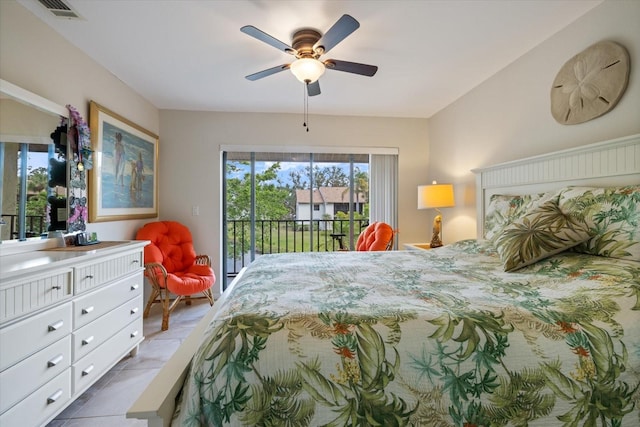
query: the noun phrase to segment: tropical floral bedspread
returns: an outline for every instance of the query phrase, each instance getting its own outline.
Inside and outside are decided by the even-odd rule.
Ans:
[[[486,244],[471,240],[428,251],[304,253],[261,256],[250,266],[219,308],[194,359],[172,425],[309,426],[639,426],[640,420],[640,263],[581,254],[562,253],[515,272],[505,273],[495,252]]]

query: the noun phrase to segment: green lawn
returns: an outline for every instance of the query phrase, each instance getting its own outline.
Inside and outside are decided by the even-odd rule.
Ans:
[[[280,229],[277,233],[274,229],[271,235],[265,235],[263,253],[305,252],[314,251],[331,251],[340,249],[337,240],[334,244],[334,240],[330,235],[333,231],[318,230],[313,232],[313,247],[310,251],[310,236],[308,230],[301,230],[297,231]],[[257,238],[257,247],[261,250],[260,238]],[[348,236],[344,236],[344,243],[348,246]],[[267,243],[271,241],[270,245]]]

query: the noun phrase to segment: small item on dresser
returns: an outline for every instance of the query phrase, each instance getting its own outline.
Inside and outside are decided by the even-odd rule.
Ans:
[[[76,234],[67,234],[65,237],[65,242],[67,247],[77,246],[76,245],[77,241],[76,236]]]
[[[56,231],[49,231],[47,235],[48,240],[49,239],[56,239],[57,243],[57,247],[66,247],[66,243],[64,234],[62,231],[58,230]]]
[[[76,235],[76,246],[84,246],[96,244],[100,243],[100,242],[97,238],[97,233],[96,233],[81,232]]]

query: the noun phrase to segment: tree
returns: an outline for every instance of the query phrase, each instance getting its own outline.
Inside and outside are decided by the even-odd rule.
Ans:
[[[26,216],[40,216],[44,217],[45,215],[47,203],[47,193],[45,189],[36,194],[30,194],[26,204]]]
[[[349,179],[346,173],[338,166],[333,166],[321,168],[314,164],[313,171],[313,188],[328,187],[343,187],[348,186]],[[309,189],[310,187],[309,177],[311,176],[311,170],[310,166],[306,166],[303,171],[296,170],[289,173],[290,178],[294,189]]]
[[[39,220],[34,218],[35,222],[33,228],[35,228],[26,230],[31,233],[39,233],[42,226],[46,220],[45,218],[48,201],[47,202],[48,169],[44,167],[39,167],[29,171],[27,178],[27,188],[26,217],[40,217]],[[26,224],[29,229],[29,225],[33,222],[28,220]]]
[[[369,191],[369,177],[367,171],[362,171],[356,166],[354,173],[354,189],[357,194],[362,194],[364,199],[364,203],[368,203]]]
[[[354,193],[362,197],[356,197],[355,210],[356,214],[360,212],[359,205],[361,198],[365,205],[363,211],[367,213],[366,217],[368,217],[368,208],[369,186],[369,178],[367,172],[363,171],[362,172],[357,166],[354,171]],[[343,198],[349,191],[349,187],[342,192]]]
[[[27,190],[28,194],[34,194],[39,193],[47,188],[48,178],[48,169],[44,167],[39,167],[30,171],[27,178]]]
[[[283,203],[290,193],[277,177],[277,173],[280,169],[280,163],[275,163],[261,173],[256,173],[255,177],[256,193],[256,219],[268,219],[272,220],[287,219],[288,211]],[[248,220],[250,216],[251,198],[251,174],[242,170],[239,165],[248,165],[248,162],[237,162],[237,165],[230,162],[227,165],[227,218],[238,220],[244,219]]]
[[[227,162],[227,220],[244,221],[240,222],[242,229],[238,230],[238,223],[229,223],[229,236],[236,236],[235,241],[229,241],[228,253],[233,254],[234,245],[237,249],[235,253],[237,257],[250,248],[250,229],[251,189],[251,175],[241,165],[247,166],[248,162]],[[278,178],[278,172],[282,166],[277,162],[269,166],[264,172],[255,174],[255,214],[256,220],[281,220],[290,219],[290,212],[286,202],[290,195],[290,191]],[[264,234],[265,228],[260,228],[261,232],[256,233],[256,246],[261,247],[270,244],[270,233]],[[266,226],[271,230],[277,231],[277,224],[268,222]],[[235,230],[231,229],[235,226]]]

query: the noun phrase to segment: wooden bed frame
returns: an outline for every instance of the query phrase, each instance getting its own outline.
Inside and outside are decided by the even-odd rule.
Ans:
[[[483,236],[483,219],[491,194],[528,194],[558,189],[570,185],[599,186],[615,186],[640,184],[640,134],[542,155],[473,170],[476,175],[476,188],[478,236]],[[225,300],[230,290],[243,274],[243,269],[210,311],[206,314],[179,348],[126,413],[127,418],[147,419],[149,427],[170,426],[175,406],[175,400],[182,387],[190,365],[192,357],[199,345],[201,338],[217,309]]]

